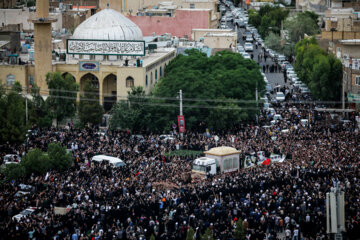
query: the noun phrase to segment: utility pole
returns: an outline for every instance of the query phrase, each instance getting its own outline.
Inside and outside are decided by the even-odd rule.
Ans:
[[[342,110],[343,110],[342,114],[344,117],[345,113],[344,111],[345,107],[345,86],[344,82],[347,81],[347,74],[345,72],[345,68],[343,64],[343,71],[342,86]]]
[[[179,91],[180,106],[180,115],[182,116],[183,115],[183,111],[182,98],[182,90]]]
[[[182,99],[183,101],[182,96],[182,90],[180,89],[179,93],[180,107],[180,116],[183,116],[183,108]],[[181,126],[179,126],[179,130],[181,138],[183,137],[183,132],[181,130]],[[181,123],[181,120],[180,121]]]
[[[257,83],[256,86],[256,93],[255,91],[256,97],[256,108],[258,112],[258,94]],[[258,124],[258,114],[256,114],[256,121]]]
[[[25,100],[26,114],[26,127],[28,123],[28,104],[27,93],[25,96]]]

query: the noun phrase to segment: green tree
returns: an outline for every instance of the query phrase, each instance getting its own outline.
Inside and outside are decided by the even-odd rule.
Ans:
[[[206,232],[202,235],[200,237],[201,240],[214,240],[213,234],[212,233],[208,227],[205,231]]]
[[[39,174],[43,174],[49,170],[52,166],[52,164],[48,155],[48,154],[43,153],[41,150],[36,148],[28,152],[22,160],[21,164],[25,167],[27,175],[28,174],[33,174],[31,173]]]
[[[310,36],[314,35],[318,33],[319,33],[319,27],[317,24],[317,17],[314,21],[314,18],[311,12],[306,12],[304,13],[299,13],[291,17],[287,18],[285,22],[284,23],[284,28],[288,31],[289,37],[291,42],[295,43],[302,39],[304,39],[304,35],[306,34]]]
[[[260,92],[265,89],[265,84],[259,70],[259,66],[253,61],[244,60],[240,55],[227,51],[219,52],[209,58],[204,54],[196,50],[187,51],[188,56],[180,55],[175,58],[167,67],[167,75],[158,82],[153,91],[153,97],[163,99],[152,102],[162,114],[153,121],[161,120],[161,122],[156,124],[170,126],[170,123],[175,121],[178,114],[178,101],[176,98],[180,89],[183,91],[184,105],[184,115],[187,116],[186,122],[187,128],[193,129],[197,127],[200,122],[206,122],[211,128],[218,129],[228,128],[241,121],[247,119],[251,119],[256,114],[255,95],[256,86]]]
[[[67,169],[71,166],[72,162],[72,158],[71,154],[66,151],[66,148],[61,146],[60,143],[53,143],[49,144],[47,153],[48,155],[53,168],[59,171],[63,171]]]
[[[0,138],[3,143],[8,141],[12,143],[18,142],[22,142],[25,137],[27,127],[25,121],[25,101],[21,94],[22,89],[20,83],[16,82],[10,91],[6,95],[3,87],[0,91],[1,96],[0,97],[0,111],[1,117],[0,124],[1,122],[0,129]]]
[[[236,224],[236,230],[235,228],[234,238],[237,240],[244,240],[245,238],[245,234],[243,226],[243,222],[242,219],[239,219]]]
[[[194,235],[195,237],[195,232],[193,228],[191,227],[190,227],[187,232],[186,239],[187,240],[194,240],[195,239]]]
[[[288,16],[290,10],[282,8],[276,5],[277,6],[274,6],[266,5],[261,7],[259,11],[257,11],[253,10],[249,11],[249,23],[256,27],[258,30],[260,35],[264,38],[271,32],[278,34],[280,33],[281,25],[283,20]]]
[[[56,118],[57,122],[61,121],[66,117],[70,117],[74,115],[76,110],[76,101],[78,86],[75,82],[72,76],[69,74],[66,75],[64,79],[59,71],[54,73],[48,73],[46,77],[46,81],[49,89],[49,96],[47,100],[48,111],[49,111],[51,117]]]
[[[36,5],[34,0],[31,0],[27,1],[27,7],[32,7]]]
[[[9,164],[2,168],[1,171],[5,176],[7,179],[8,180],[16,180],[25,176],[26,172],[25,167],[20,164]]]
[[[282,52],[284,48],[281,43],[281,39],[280,35],[276,34],[272,32],[270,32],[268,36],[265,39],[265,45],[269,48],[277,52]]]
[[[307,84],[316,99],[334,101],[340,100],[341,93],[342,69],[341,62],[331,54],[327,54],[324,50],[319,47],[315,39],[305,39],[296,43],[296,56],[297,60],[295,65],[295,69],[300,79]]]
[[[86,80],[84,87],[83,92],[80,98],[80,102],[78,111],[78,115],[81,122],[85,125],[89,123],[95,125],[101,123],[102,118],[104,111],[103,107],[99,104],[99,98],[98,89],[92,86],[91,82],[89,79],[87,82]]]
[[[110,112],[111,116],[109,124],[111,129],[115,129],[120,127],[124,129],[128,129],[133,132],[138,132],[142,130],[146,129],[151,117],[151,113],[149,110],[148,100],[145,95],[145,92],[142,87],[132,87],[128,94],[128,101],[120,101],[116,103],[113,107]]]

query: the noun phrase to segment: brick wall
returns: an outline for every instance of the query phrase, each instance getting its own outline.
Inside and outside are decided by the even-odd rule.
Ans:
[[[210,16],[211,12],[207,10],[177,10],[175,17],[165,17],[155,16],[151,17],[147,16],[126,16],[133,22],[142,30],[143,36],[149,36],[154,33],[157,35],[162,35],[169,32],[173,36],[182,37],[187,36],[190,40],[191,38],[192,29],[197,28],[210,28]]]

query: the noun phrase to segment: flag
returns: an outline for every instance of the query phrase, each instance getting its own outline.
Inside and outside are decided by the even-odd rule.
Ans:
[[[262,165],[269,165],[271,161],[270,158],[267,159],[262,162]]]

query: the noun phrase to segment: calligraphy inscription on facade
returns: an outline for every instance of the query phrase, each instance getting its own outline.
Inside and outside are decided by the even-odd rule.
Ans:
[[[83,40],[77,40],[69,39],[67,43],[67,53],[69,54],[92,55],[90,54],[101,55],[118,55],[141,56],[145,56],[145,41],[105,41],[91,40],[87,41]]]

